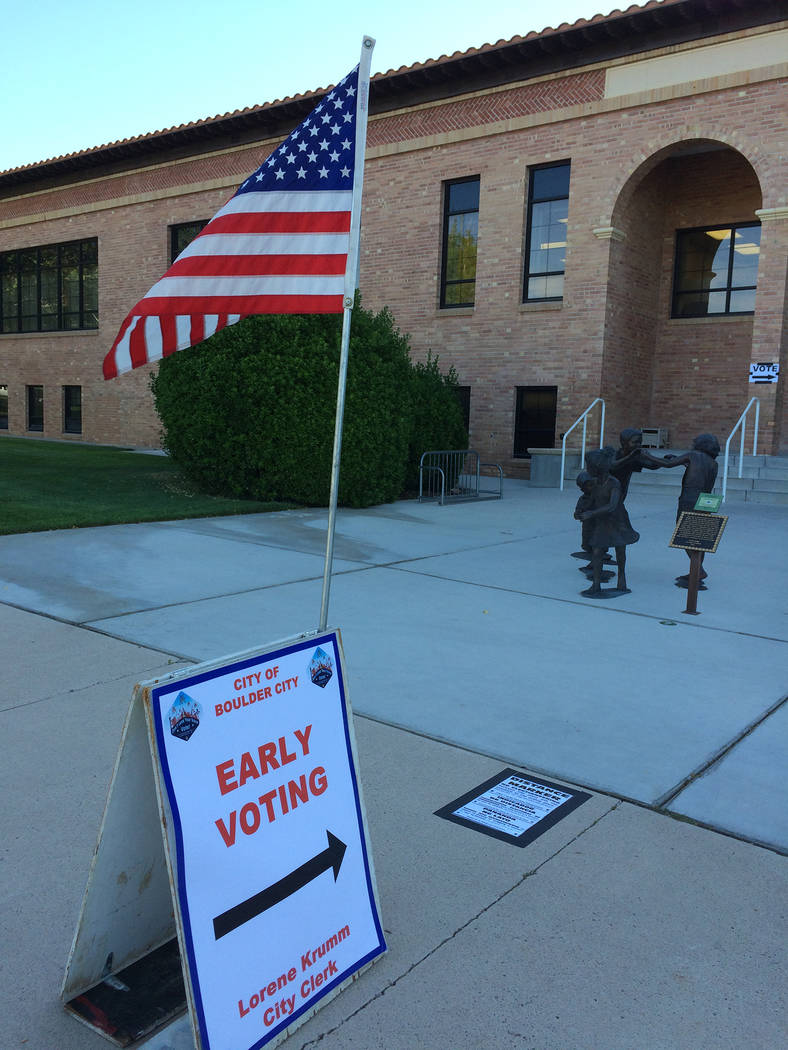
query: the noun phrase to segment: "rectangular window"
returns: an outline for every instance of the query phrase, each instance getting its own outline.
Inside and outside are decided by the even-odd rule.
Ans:
[[[712,315],[745,314],[754,313],[760,246],[761,226],[757,224],[733,224],[727,227],[695,229],[677,231],[672,310],[672,317],[699,317]]]
[[[476,177],[445,183],[444,190],[443,251],[440,307],[444,308],[467,307],[474,305],[476,272],[480,178]]]
[[[207,224],[208,220],[198,220],[193,222],[178,224],[170,227],[170,265],[174,262],[181,253],[188,245],[201,231]]]
[[[63,387],[63,429],[65,433],[82,434],[82,386],[70,385]]]
[[[569,194],[570,162],[564,162],[530,169],[527,212],[524,286],[523,301],[558,300],[563,298]]]
[[[0,253],[0,333],[98,329],[98,257],[97,238]]]
[[[43,386],[39,385],[30,385],[26,387],[27,397],[27,430],[41,432],[44,428]]]
[[[530,458],[530,450],[536,448],[555,448],[555,432],[557,397],[557,386],[524,386],[516,388],[515,421],[513,454],[515,458]]]
[[[471,386],[458,385],[454,388],[462,413],[463,421],[466,431],[470,432],[470,410]]]
[[[8,387],[4,384],[0,384],[0,430],[8,430]]]

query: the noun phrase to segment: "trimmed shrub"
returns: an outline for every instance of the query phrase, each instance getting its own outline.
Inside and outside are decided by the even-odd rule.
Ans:
[[[457,393],[458,380],[453,366],[445,375],[440,372],[438,357],[429,352],[425,363],[417,362],[412,367],[411,390],[411,403],[412,417],[405,485],[407,490],[417,490],[419,482],[419,463],[421,455],[426,451],[455,449],[460,450],[467,448],[468,437]]]
[[[329,499],[342,319],[336,315],[275,315],[251,317],[218,333],[205,343],[162,360],[151,384],[162,427],[162,444],[189,479],[206,491],[254,499],[291,501],[309,505],[326,505]],[[440,376],[435,358],[420,366],[410,364],[408,339],[398,332],[387,309],[376,315],[356,305],[352,318],[341,457],[339,503],[357,507],[395,500],[415,471],[417,485],[418,457],[428,447],[448,447],[445,441],[462,431],[461,414],[452,388],[457,378]]]

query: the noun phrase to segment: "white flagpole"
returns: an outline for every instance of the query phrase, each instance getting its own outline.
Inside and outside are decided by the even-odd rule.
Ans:
[[[354,182],[351,212],[350,239],[345,281],[340,359],[327,536],[320,615],[318,630],[325,631],[327,623],[338,495],[339,475],[351,319],[356,287],[360,242],[361,210],[368,110],[369,84],[372,53],[375,43],[374,38],[364,37],[362,44],[358,81]]]

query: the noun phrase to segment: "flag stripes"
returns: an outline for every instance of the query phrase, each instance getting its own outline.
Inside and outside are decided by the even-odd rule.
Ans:
[[[302,275],[345,275],[346,255],[292,255],[216,255],[206,258],[200,256],[180,257],[168,272],[169,277],[244,276],[297,274]]]

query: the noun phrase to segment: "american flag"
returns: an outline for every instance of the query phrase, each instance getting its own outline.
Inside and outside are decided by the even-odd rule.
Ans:
[[[129,313],[102,365],[106,380],[194,345],[248,315],[271,313],[342,313],[344,295],[353,295],[355,274],[347,274],[355,168],[359,67],[354,70],[319,102],[315,109],[239,188],[236,193],[177,258],[171,267]]]

